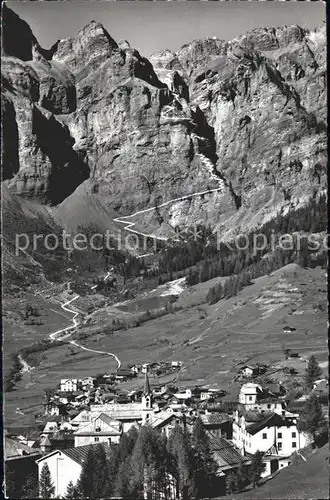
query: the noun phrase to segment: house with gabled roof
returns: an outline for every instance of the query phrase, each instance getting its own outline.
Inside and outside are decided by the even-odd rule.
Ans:
[[[55,489],[53,497],[64,497],[66,493],[68,485],[71,480],[74,485],[76,485],[80,477],[83,465],[87,458],[88,453],[91,447],[95,446],[95,444],[88,444],[90,445],[65,449],[63,450],[55,450],[35,461],[38,467],[38,477],[40,478],[42,468],[45,463],[48,465],[52,481]],[[100,445],[104,447],[107,454],[110,450],[110,448],[105,442]]]
[[[224,438],[213,432],[207,432],[209,440],[210,446],[213,456],[216,461],[218,465],[218,472],[223,474],[227,474],[228,472],[238,468],[242,465],[248,465],[250,462],[249,458],[243,456],[240,452],[234,445],[234,444]]]
[[[228,413],[222,412],[215,412],[213,413],[208,411],[204,414],[200,415],[203,425],[206,431],[211,431],[214,435],[218,435],[226,438],[231,440],[232,434],[232,419]]]
[[[185,426],[185,420],[183,416],[179,415],[175,415],[174,413],[167,410],[165,410],[157,413],[153,413],[149,418],[148,423],[151,427],[158,430],[163,433],[168,437],[176,425],[180,425],[183,429]]]
[[[298,430],[297,425],[297,416],[285,411],[279,412],[262,413],[254,412],[246,412],[241,414],[236,410],[233,425],[233,442],[243,455],[252,455],[258,450],[272,456],[277,458],[290,457],[293,453],[309,444],[309,440],[306,434]],[[279,459],[276,464],[271,466],[272,472],[280,467]]]
[[[114,420],[109,416],[104,413],[102,413],[89,422],[82,424],[74,434],[74,439],[75,447],[83,446],[95,443],[106,443],[110,444],[115,443],[119,443],[119,440],[122,433],[122,424],[119,422]]]
[[[20,498],[22,485],[24,484],[29,476],[36,476],[36,466],[35,462],[41,455],[41,451],[39,448],[31,447],[12,438],[5,435],[3,443],[4,461],[6,474],[11,475],[12,480],[10,484],[6,484],[6,494],[11,498]]]

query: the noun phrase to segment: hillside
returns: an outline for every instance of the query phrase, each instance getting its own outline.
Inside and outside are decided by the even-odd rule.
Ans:
[[[329,452],[328,445],[326,445],[315,451],[312,455],[308,457],[308,461],[295,464],[283,470],[274,478],[255,490],[251,490],[244,493],[235,495],[234,499],[261,499],[265,500],[270,499],[325,499],[329,498]]]

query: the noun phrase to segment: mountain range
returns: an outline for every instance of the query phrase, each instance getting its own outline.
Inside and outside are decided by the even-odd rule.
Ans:
[[[42,48],[26,22],[4,5],[2,11],[2,56],[3,184],[4,269],[26,276],[26,270],[32,268],[39,275],[43,266],[28,255],[21,255],[21,264],[13,254],[14,233],[25,227],[56,231],[91,225],[99,230],[126,228],[126,220],[137,231],[166,239],[174,228],[202,224],[220,232],[224,239],[255,228],[275,217],[306,204],[327,188],[326,85],[326,25],[311,31],[295,25],[273,28],[259,28],[227,42],[215,37],[192,41],[175,52],[165,50],[146,59],[126,41],[115,41],[99,22],[92,21],[70,38],[57,41],[50,49]]]

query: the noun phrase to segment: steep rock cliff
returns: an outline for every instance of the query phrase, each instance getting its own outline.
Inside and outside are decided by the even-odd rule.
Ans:
[[[5,137],[4,169],[7,186],[14,193],[52,204],[72,202],[75,188],[89,177],[88,190],[101,194],[110,214],[115,209],[121,216],[143,211],[130,219],[147,232],[166,235],[174,226],[205,223],[222,230],[224,235],[257,225],[282,211],[305,202],[326,187],[325,70],[326,54],[324,27],[311,32],[296,26],[256,29],[229,42],[213,38],[198,40],[184,46],[176,53],[166,50],[145,59],[125,41],[116,43],[101,25],[93,21],[71,38],[58,41],[49,51],[42,49],[25,23],[5,8],[3,71],[4,120],[6,129],[13,130],[11,145]],[[14,40],[11,32],[19,26],[23,35]]]

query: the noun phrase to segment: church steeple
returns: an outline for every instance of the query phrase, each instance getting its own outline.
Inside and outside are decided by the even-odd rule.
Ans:
[[[148,374],[146,372],[145,377],[144,383],[143,394],[144,396],[148,396],[151,395],[150,383],[149,382]]]
[[[144,421],[149,418],[149,413],[151,409],[152,412],[152,392],[150,386],[148,375],[146,372],[145,377],[142,399],[142,408],[144,413],[144,417],[143,419]]]

